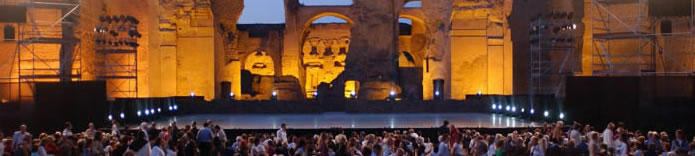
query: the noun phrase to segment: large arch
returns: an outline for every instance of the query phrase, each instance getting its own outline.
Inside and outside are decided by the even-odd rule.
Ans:
[[[305,21],[300,42],[300,53],[302,53],[302,63],[304,70],[305,81],[304,86],[307,98],[313,98],[313,93],[318,90],[318,86],[322,83],[330,83],[335,79],[343,72],[346,58],[349,49],[349,42],[351,34],[351,27],[353,22],[348,16],[333,12],[324,12],[311,17],[310,20]],[[343,21],[333,23],[314,23],[317,21],[327,17],[334,17]]]
[[[306,29],[306,28],[311,26],[313,22],[317,20],[318,19],[325,17],[331,17],[329,16],[336,17],[345,21],[349,24],[351,25],[353,24],[353,20],[348,16],[340,13],[334,12],[321,12],[311,16],[307,20],[302,23],[304,23],[303,28]]]

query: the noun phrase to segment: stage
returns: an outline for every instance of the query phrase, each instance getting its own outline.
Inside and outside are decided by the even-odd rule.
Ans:
[[[203,122],[209,120],[225,129],[276,129],[283,123],[294,129],[313,129],[336,128],[431,128],[440,126],[444,120],[448,120],[450,123],[462,128],[509,128],[534,127],[539,125],[536,123],[515,117],[505,116],[498,114],[476,113],[405,113],[379,114],[360,114],[338,113],[323,113],[319,114],[235,114],[231,115],[215,114],[210,114],[188,115],[165,118],[156,121],[158,125],[168,125],[170,121],[176,121],[180,127],[186,124],[190,124],[194,121],[197,121],[201,127]]]

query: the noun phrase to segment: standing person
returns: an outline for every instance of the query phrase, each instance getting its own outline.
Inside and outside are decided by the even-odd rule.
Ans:
[[[224,131],[219,125],[217,125],[213,127],[214,137],[213,141],[215,146],[215,152],[217,155],[224,154],[221,152],[224,152],[226,147],[227,139],[226,133]]]
[[[152,145],[152,150],[150,156],[166,156],[166,154],[164,150],[167,147],[164,147],[165,143],[162,143],[162,139],[158,138],[155,138]]]
[[[613,141],[615,148],[614,156],[628,156],[628,155],[629,148],[626,142],[624,140],[626,139],[623,139],[622,135],[616,135],[617,138]]]
[[[203,128],[198,131],[196,138],[197,138],[198,146],[200,153],[201,156],[207,156],[211,155],[210,150],[211,152],[213,137],[214,139],[214,135],[212,131],[209,126],[211,126],[207,122],[203,124]]]
[[[609,149],[612,148],[614,148],[613,142],[614,132],[615,127],[614,123],[610,122],[607,126],[605,130],[604,130],[602,134],[603,136],[603,143],[606,144]]]
[[[0,156],[4,156],[5,154],[5,147],[6,149],[5,145],[4,134],[2,131],[3,130],[0,130]]]
[[[180,131],[177,125],[176,121],[172,121],[170,124],[169,130],[171,139],[170,138],[169,143],[168,141],[169,147],[174,147],[176,146],[176,142],[179,140],[180,136]]]
[[[149,136],[147,132],[147,124],[148,123],[144,122],[140,124],[140,129],[136,134],[136,135],[129,147],[131,150],[136,151],[136,155],[139,156],[147,156],[151,154],[151,148],[148,140]]]
[[[30,138],[31,136],[31,134],[27,132],[27,127],[25,124],[21,124],[23,125],[20,125],[19,130],[14,132],[13,137],[13,143],[12,147],[14,151],[21,150],[22,145],[25,144],[31,144],[31,142],[25,142],[25,138],[29,137]],[[32,139],[28,139],[30,140]]]
[[[118,122],[116,120],[112,120],[111,134],[112,136],[116,136],[116,137],[120,136],[120,131],[118,126]]]
[[[444,120],[442,126],[439,127],[439,134],[449,134],[449,122],[448,120]]]
[[[432,154],[435,156],[449,156],[451,155],[448,144],[448,140],[449,140],[447,135],[445,134],[441,135],[440,134],[438,141],[439,139],[439,144],[437,149],[438,149],[436,153]],[[448,126],[448,122],[446,121],[445,122]]]
[[[62,134],[64,137],[68,137],[73,136],[72,127],[72,126],[71,122],[65,122],[64,126],[64,130],[63,130]]]
[[[287,143],[288,139],[287,138],[287,128],[285,123],[282,123],[280,127],[281,128],[276,131],[276,135],[277,139],[281,142],[279,143]]]
[[[89,122],[88,125],[88,127],[83,133],[87,139],[94,139],[95,137],[96,131],[97,131],[93,123],[91,122]]]
[[[679,129],[675,132],[676,137],[672,142],[670,151],[674,152],[687,153],[689,150],[689,142],[688,142],[684,133],[683,130]]]

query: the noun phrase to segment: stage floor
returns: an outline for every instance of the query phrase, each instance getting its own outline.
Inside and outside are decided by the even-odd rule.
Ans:
[[[275,129],[279,127],[281,123],[286,123],[289,127],[294,129],[331,128],[430,128],[440,126],[443,121],[447,120],[458,127],[467,128],[507,128],[537,126],[537,123],[521,119],[497,114],[469,113],[421,114],[406,113],[392,114],[358,114],[336,113],[324,113],[322,114],[236,114],[232,115],[214,114],[189,115],[166,118],[157,121],[158,125],[167,125],[171,121],[177,121],[179,126],[197,121],[199,124],[207,120],[211,120],[215,124],[217,124],[226,129]]]

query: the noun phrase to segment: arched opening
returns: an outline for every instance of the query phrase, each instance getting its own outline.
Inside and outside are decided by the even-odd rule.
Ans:
[[[323,83],[330,83],[335,79],[344,71],[345,59],[349,51],[349,47],[352,21],[346,16],[335,13],[322,13],[307,21],[304,29],[303,38],[301,43],[303,56],[302,60],[305,73],[305,80],[304,87],[308,98],[313,98],[314,93],[318,91],[319,85]]]
[[[423,63],[423,59],[425,51],[425,46],[427,38],[425,32],[425,26],[423,21],[417,18],[408,16],[402,16],[399,19],[399,51],[402,53],[407,52],[409,56],[412,56],[412,61],[415,61],[414,66],[421,67]],[[399,66],[405,64],[402,64],[404,60],[399,59]]]
[[[404,4],[403,7],[406,8],[422,8],[422,1],[418,0],[412,0],[414,1],[409,1]]]
[[[299,3],[305,6],[349,6],[353,4],[353,0],[300,0]]]
[[[264,51],[257,51],[248,55],[245,60],[244,65],[244,69],[249,71],[250,73],[254,75],[269,76],[273,76],[275,75],[274,64],[272,57],[268,55],[268,53]]]

